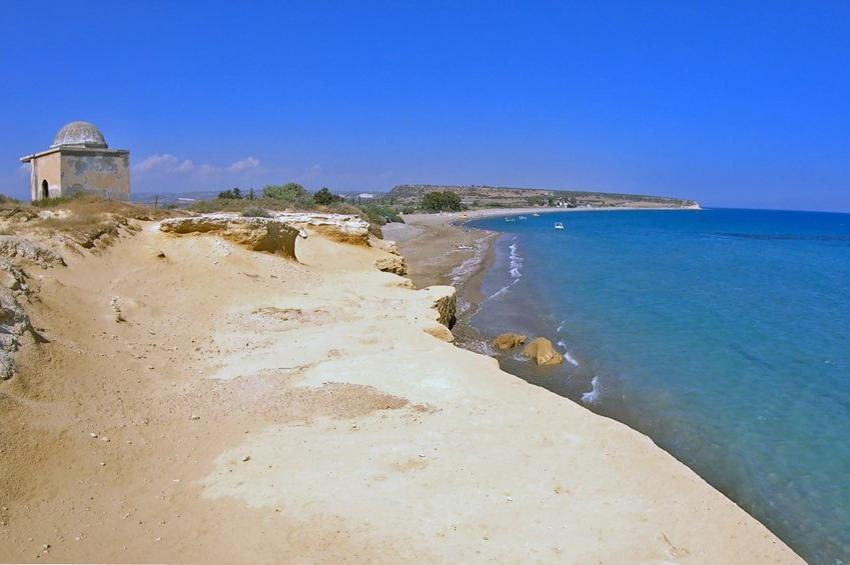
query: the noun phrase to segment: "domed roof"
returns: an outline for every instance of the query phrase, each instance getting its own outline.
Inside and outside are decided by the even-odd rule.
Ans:
[[[83,121],[76,121],[68,124],[61,128],[55,136],[51,148],[62,146],[78,146],[100,148],[107,148],[104,136],[100,130],[93,124]]]

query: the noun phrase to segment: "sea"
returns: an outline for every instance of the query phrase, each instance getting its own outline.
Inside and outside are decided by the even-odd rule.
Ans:
[[[514,351],[499,358],[502,368],[643,432],[773,531],[809,563],[850,564],[850,214],[729,209],[664,211],[584,211],[487,218],[469,222],[466,226],[498,232],[494,260],[482,279],[483,300],[468,323],[484,337],[510,331],[549,338],[566,357],[563,366],[536,368]]]

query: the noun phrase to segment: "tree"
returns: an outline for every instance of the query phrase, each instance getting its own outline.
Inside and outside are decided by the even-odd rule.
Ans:
[[[254,188],[251,188],[249,189],[248,200],[255,200],[256,198],[256,196]]]
[[[329,205],[335,202],[344,200],[339,196],[332,194],[328,188],[323,187],[313,195],[313,199],[316,204],[323,205]]]
[[[218,194],[218,198],[223,199],[242,199],[243,197],[240,189],[238,187],[221,192]]]
[[[284,200],[290,200],[306,196],[307,193],[303,186],[296,183],[291,182],[284,185],[268,185],[263,190],[264,197],[268,198]]]
[[[429,192],[422,198],[422,207],[427,210],[434,211],[459,211],[464,209],[464,208],[459,196],[453,191],[445,190],[447,191],[435,191]]]

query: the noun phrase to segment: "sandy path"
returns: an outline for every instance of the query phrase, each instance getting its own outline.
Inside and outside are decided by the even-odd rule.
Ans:
[[[40,272],[40,301],[31,307],[35,323],[49,342],[23,352],[20,376],[0,385],[0,492],[3,496],[0,561],[136,561],[277,562],[285,560],[374,562],[421,561],[569,561],[794,562],[796,557],[763,527],[640,434],[498,370],[495,361],[457,348],[424,332],[436,325],[430,305],[443,291],[405,289],[402,278],[371,268],[380,251],[329,242],[315,236],[299,243],[300,263],[246,250],[212,237],[168,237],[145,226],[143,233],[119,243],[102,256],[68,257],[69,267]],[[117,323],[113,297],[125,320]]]

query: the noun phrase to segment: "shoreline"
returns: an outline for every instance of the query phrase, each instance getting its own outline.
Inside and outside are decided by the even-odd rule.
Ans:
[[[689,208],[667,207],[619,207],[573,208],[532,207],[512,208],[490,208],[459,212],[403,215],[404,224],[396,223],[386,224],[383,228],[385,238],[396,242],[408,265],[408,276],[419,289],[436,284],[455,286],[457,290],[458,312],[456,325],[452,328],[457,344],[467,349],[499,359],[488,343],[497,336],[484,335],[470,324],[470,320],[485,299],[481,287],[484,276],[494,262],[496,241],[503,233],[467,227],[469,221],[490,217],[526,215],[546,213],[569,213],[639,211],[700,211],[705,210],[698,206]],[[528,375],[514,375],[524,379]],[[471,249],[458,249],[468,245]]]
[[[585,402],[585,398],[597,394],[596,377],[587,383],[592,387],[590,391],[582,394],[567,394],[566,387],[560,387],[545,377],[537,378],[535,367],[526,361],[517,361],[512,356],[498,353],[490,344],[496,336],[487,334],[471,325],[471,319],[478,312],[483,301],[487,299],[482,289],[482,282],[486,273],[493,267],[497,241],[504,232],[494,232],[466,226],[468,222],[474,219],[504,215],[508,216],[529,213],[529,209],[491,209],[478,211],[474,214],[441,214],[438,220],[425,215],[405,216],[405,222],[410,221],[410,226],[426,235],[435,224],[442,227],[439,237],[434,237],[428,242],[432,247],[428,251],[432,256],[436,250],[432,248],[442,241],[443,247],[452,246],[474,234],[481,234],[478,240],[486,245],[486,250],[467,277],[452,282],[457,288],[458,305],[466,305],[458,316],[457,325],[451,329],[456,338],[455,344],[472,352],[488,356],[496,360],[500,369],[522,380],[568,400],[597,417],[611,419],[647,437],[646,432],[635,426],[627,407],[603,410],[593,408]],[[421,250],[413,251],[418,241],[404,238],[404,228],[390,230],[390,235],[402,235],[399,248],[403,256],[408,257],[412,251],[414,258],[410,263],[415,265],[415,257]],[[453,256],[444,254],[440,272],[453,272],[457,265],[451,261]],[[569,212],[626,210],[622,208],[602,209],[570,209],[538,210],[538,212],[554,211]],[[528,335],[529,339],[541,335],[557,341],[544,330],[541,334]],[[419,288],[420,280],[413,276],[413,283]],[[515,331],[515,328],[505,326],[502,331]],[[556,345],[557,349],[569,357],[560,345]],[[668,452],[652,440],[659,449]],[[674,208],[653,210],[681,210]],[[723,497],[728,495],[718,490]],[[747,513],[753,520],[757,519]]]
[[[452,345],[446,326],[454,309],[455,289],[443,285],[416,290],[409,280],[380,267],[401,262],[393,248],[375,239],[351,244],[349,231],[306,227],[309,236],[276,254],[257,250],[244,238],[250,219],[234,217],[232,229],[219,233],[170,231],[143,219],[99,250],[64,254],[65,263],[43,271],[28,314],[47,340],[22,344],[16,377],[0,383],[1,448],[11,464],[1,467],[0,560],[79,562],[232,562],[285,560],[388,562],[597,562],[800,563],[798,556],[756,520],[641,433],[499,369],[496,360]],[[421,226],[399,226],[425,263],[449,268],[429,278],[477,277],[492,258],[492,235],[438,225],[436,236]],[[461,234],[462,248],[445,248],[445,234]],[[59,252],[61,238],[35,240]]]

